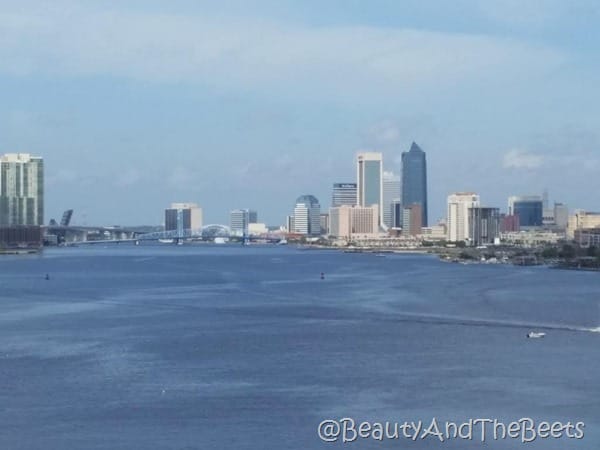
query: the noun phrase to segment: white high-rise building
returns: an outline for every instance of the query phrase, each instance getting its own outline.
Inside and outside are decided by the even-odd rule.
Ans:
[[[357,206],[368,207],[376,205],[380,214],[379,223],[383,223],[383,181],[382,158],[382,153],[378,152],[366,152],[357,154]]]
[[[480,207],[480,199],[478,194],[470,192],[463,192],[461,193],[455,193],[448,196],[447,203],[447,225],[448,241],[453,242],[468,241],[470,237],[469,230],[469,208]]]
[[[396,200],[400,200],[401,194],[401,181],[399,176],[390,171],[383,171],[383,201],[382,199],[383,207],[383,223],[385,227],[390,228],[393,226],[392,219],[392,203]]]
[[[320,219],[320,205],[316,197],[309,195],[305,195],[298,197],[294,210],[294,232],[311,236],[319,236],[321,232]]]
[[[0,157],[0,225],[30,225],[39,226],[43,225],[44,205],[44,166],[42,158],[23,153],[4,155]]]
[[[257,212],[249,209],[237,209],[230,212],[230,228],[233,233],[238,235],[242,235],[248,232],[249,225],[252,224],[257,223]]]

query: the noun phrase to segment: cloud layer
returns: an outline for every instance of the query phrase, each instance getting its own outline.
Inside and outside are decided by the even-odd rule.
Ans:
[[[56,8],[43,12],[4,12],[0,17],[0,71],[9,74],[50,74],[75,76],[96,75],[124,77],[153,82],[183,82],[242,88],[300,88],[307,85],[323,91],[343,89],[345,93],[399,92],[416,85],[451,87],[457,83],[474,79],[509,79],[526,72],[531,75],[553,68],[565,61],[563,55],[552,49],[503,38],[408,29],[388,29],[359,26],[313,27],[257,20],[224,20],[202,16],[131,12],[73,6],[67,9]]]

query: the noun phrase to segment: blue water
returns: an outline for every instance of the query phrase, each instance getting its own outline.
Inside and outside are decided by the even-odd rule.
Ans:
[[[600,274],[524,267],[448,264],[424,255],[391,255],[381,259],[372,255],[278,247],[182,246],[157,246],[52,249],[39,256],[8,256],[0,258],[0,449],[309,449],[332,448],[381,449],[600,449],[600,334],[585,330],[600,326]],[[348,445],[325,443],[318,438],[317,425],[324,419],[347,417],[374,422],[417,420],[463,421],[470,418],[495,418],[508,422],[529,416],[537,421],[585,422],[584,439],[539,439],[525,446],[518,440],[475,441],[387,440],[360,439]],[[545,339],[525,339],[526,333],[533,329],[547,332]]]

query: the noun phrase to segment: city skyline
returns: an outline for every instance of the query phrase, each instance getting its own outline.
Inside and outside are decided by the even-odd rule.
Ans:
[[[600,200],[585,194],[598,191],[600,94],[595,86],[599,69],[594,42],[600,38],[600,7],[593,1],[528,3],[459,1],[459,6],[441,3],[373,1],[368,8],[349,2],[259,2],[251,8],[239,1],[225,7],[209,2],[107,2],[95,5],[59,0],[50,7],[36,0],[0,6],[4,39],[0,44],[0,153],[29,153],[44,156],[46,167],[46,218],[57,217],[66,209],[74,209],[76,223],[160,224],[163,207],[174,201],[193,201],[203,206],[208,222],[227,223],[229,208],[252,204],[269,224],[282,223],[282,212],[299,193],[310,192],[323,201],[329,198],[332,181],[349,179],[354,172],[352,156],[359,151],[383,152],[385,169],[400,173],[400,156],[414,140],[428,152],[429,223],[444,217],[447,193],[475,190],[492,205],[504,205],[508,195],[528,195],[549,188],[552,195],[573,207],[600,211]]]

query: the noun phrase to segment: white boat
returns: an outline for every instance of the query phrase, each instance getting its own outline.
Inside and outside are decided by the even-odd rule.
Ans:
[[[158,239],[158,242],[165,244],[172,244],[174,241],[174,239]]]
[[[527,338],[541,338],[545,337],[546,333],[542,332],[537,332],[531,331],[527,334]]]

